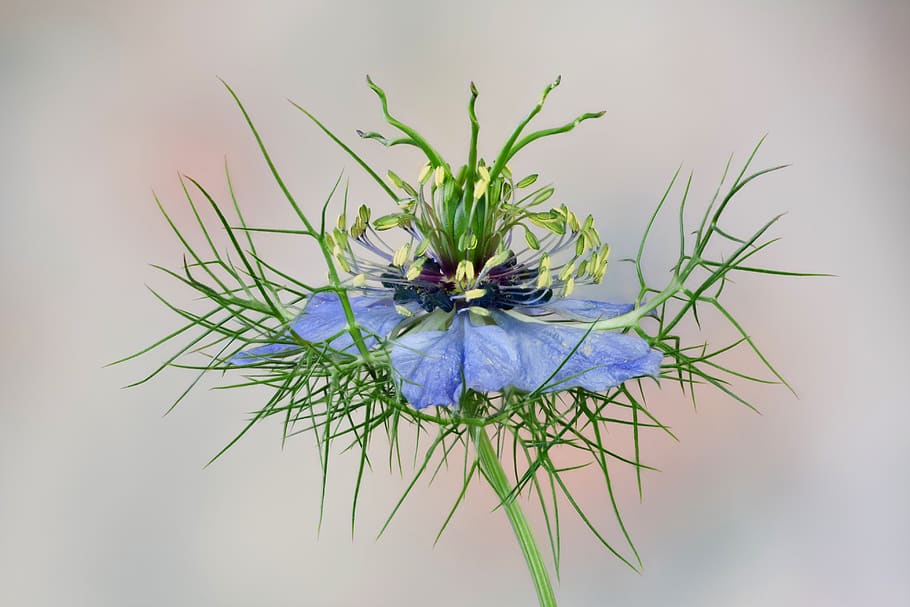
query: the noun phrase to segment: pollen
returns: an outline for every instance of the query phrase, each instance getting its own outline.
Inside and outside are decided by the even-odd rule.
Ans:
[[[420,184],[424,184],[432,171],[432,167],[430,163],[426,163],[421,169],[418,177],[418,181]]]
[[[460,282],[465,281],[469,283],[473,283],[475,276],[475,271],[473,263],[469,260],[461,260],[456,268],[455,281]]]
[[[414,253],[416,257],[421,257],[426,253],[428,249],[430,244],[430,240],[422,240],[418,245]]]
[[[395,253],[393,259],[393,264],[397,267],[403,267],[405,263],[409,256],[410,250],[410,246],[407,242],[399,248]]]
[[[482,179],[475,184],[474,189],[473,195],[475,200],[480,199],[487,191],[489,185],[489,181]]]
[[[465,277],[469,282],[473,282],[475,278],[475,269],[472,261],[467,260],[465,263]]]
[[[482,288],[468,290],[464,293],[464,297],[465,301],[469,301],[481,298],[487,294],[487,290]]]
[[[406,274],[407,279],[411,281],[415,280],[421,274],[425,260],[425,258],[421,258],[412,263],[408,270]]]
[[[563,281],[567,280],[570,276],[575,270],[575,263],[573,262],[564,267],[560,272],[558,276],[559,280]]]
[[[552,287],[552,276],[548,270],[544,272],[539,272],[536,285],[538,289],[546,289]]]
[[[545,253],[540,258],[538,271],[541,273],[549,273],[550,269],[550,256]]]

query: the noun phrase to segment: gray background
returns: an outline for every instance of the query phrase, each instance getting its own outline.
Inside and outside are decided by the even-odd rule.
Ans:
[[[730,304],[797,389],[800,400],[778,387],[747,388],[764,413],[761,417],[726,399],[705,395],[697,412],[671,386],[650,405],[681,437],[679,445],[657,433],[644,438],[644,459],[663,471],[645,476],[645,502],[639,503],[629,470],[618,470],[617,492],[646,567],[639,576],[605,553],[571,515],[564,518],[561,605],[904,605],[910,600],[907,375],[907,245],[910,142],[907,2],[620,3],[380,2],[0,2],[0,337],[0,605],[530,605],[534,599],[521,556],[489,492],[478,485],[438,546],[431,543],[457,488],[458,467],[429,489],[422,483],[381,542],[372,539],[407,481],[380,465],[368,476],[355,539],[348,520],[355,458],[336,456],[323,529],[317,538],[319,467],[311,439],[302,436],[281,449],[279,423],[259,426],[218,464],[202,470],[264,394],[211,392],[205,384],[168,418],[160,417],[190,377],[174,371],[139,389],[120,390],[163,359],[158,353],[125,368],[103,369],[103,363],[155,340],[179,322],[144,289],[145,282],[189,305],[191,298],[146,264],[180,265],[180,251],[150,198],[153,187],[185,227],[192,221],[180,199],[177,170],[196,176],[224,201],[223,159],[228,154],[243,205],[257,224],[288,225],[292,220],[216,74],[229,80],[246,100],[295,192],[313,210],[345,167],[355,200],[384,205],[381,194],[284,99],[288,96],[312,109],[378,166],[412,176],[420,165],[417,156],[355,141],[352,129],[381,127],[375,100],[362,81],[368,72],[389,90],[395,112],[420,127],[454,162],[465,150],[467,84],[474,79],[481,91],[482,144],[492,151],[555,74],[564,76],[539,124],[555,124],[582,111],[607,108],[606,118],[532,149],[514,162],[516,173],[539,171],[559,185],[558,198],[595,215],[617,259],[632,253],[647,214],[679,163],[696,174],[693,203],[709,196],[730,151],[741,158],[765,131],[771,132],[758,164],[794,163],[746,193],[729,220],[741,232],[778,212],[789,212],[774,233],[785,238],[763,259],[770,266],[833,272],[838,279],[785,280],[743,276],[728,293]],[[268,254],[305,279],[321,279],[312,246],[280,237],[262,244]],[[573,485],[612,540],[618,536],[595,472],[574,475]],[[615,263],[604,285],[587,294],[620,299],[633,293],[628,270]],[[649,266],[656,283],[673,255],[672,226],[663,226]],[[712,322],[704,337],[719,340],[729,335]],[[616,448],[628,451],[631,437],[616,430]]]

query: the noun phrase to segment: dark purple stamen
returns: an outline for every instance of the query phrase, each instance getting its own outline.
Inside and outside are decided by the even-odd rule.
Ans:
[[[489,309],[509,310],[517,306],[531,306],[545,303],[552,298],[552,289],[536,288],[538,271],[518,262],[512,253],[505,262],[491,269],[477,288],[484,289],[486,294],[468,301],[452,298],[456,295],[454,279],[443,272],[438,262],[431,259],[426,260],[419,275],[412,281],[408,281],[401,270],[392,266],[381,277],[383,286],[394,291],[393,300],[398,304],[417,303],[429,313],[438,308],[448,312],[454,309],[474,306]]]

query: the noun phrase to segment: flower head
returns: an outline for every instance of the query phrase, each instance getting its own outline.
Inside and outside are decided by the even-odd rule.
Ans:
[[[418,133],[389,117],[408,137],[393,142],[376,133],[360,133],[362,137],[392,144],[405,142],[423,149],[428,158],[413,186],[391,171],[387,175],[396,192],[397,211],[373,219],[371,209],[363,204],[351,218],[342,213],[333,232],[322,237],[337,266],[350,275],[347,283],[354,320],[365,333],[365,346],[386,349],[400,393],[417,409],[432,405],[457,406],[465,391],[497,392],[516,390],[529,393],[559,391],[577,387],[600,392],[636,377],[658,375],[662,354],[635,335],[597,330],[592,323],[630,312],[634,305],[569,299],[577,285],[599,283],[606,272],[609,247],[602,242],[591,215],[582,220],[566,205],[545,208],[555,189],[550,186],[535,187],[537,174],[515,180],[506,162],[522,147],[542,135],[538,132],[520,139],[522,124],[491,165],[477,157],[477,122],[472,109],[477,90],[472,87],[471,120],[473,127],[468,163],[455,172]],[[334,350],[347,351],[354,345],[340,298],[331,292],[314,296],[277,342],[235,354],[229,361],[239,366],[299,351],[296,341],[327,342]],[[405,236],[391,245],[386,241],[394,228]],[[599,114],[586,114],[563,128],[568,129]],[[370,82],[384,102],[384,93]],[[556,82],[545,91],[539,106]]]

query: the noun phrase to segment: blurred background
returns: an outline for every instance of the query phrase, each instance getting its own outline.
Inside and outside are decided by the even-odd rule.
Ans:
[[[460,464],[428,488],[422,481],[380,542],[373,539],[409,479],[388,471],[380,443],[364,487],[355,536],[351,538],[350,505],[357,458],[335,454],[322,532],[317,531],[320,471],[313,441],[305,435],[280,446],[281,423],[259,425],[215,465],[202,468],[262,403],[264,392],[211,391],[218,381],[204,382],[171,415],[162,416],[193,375],[173,370],[136,389],[121,390],[167,359],[162,351],[115,369],[102,365],[156,341],[181,323],[146,290],[146,284],[188,306],[194,297],[148,265],[180,266],[183,252],[153,204],[153,189],[179,224],[194,232],[178,182],[178,170],[199,179],[225,204],[224,157],[228,158],[239,198],[252,223],[287,227],[293,220],[238,112],[216,76],[225,77],[244,99],[294,193],[314,211],[344,169],[354,203],[386,204],[379,190],[285,99],[304,104],[375,165],[413,178],[421,163],[416,154],[357,140],[354,128],[383,130],[376,100],[363,81],[368,72],[389,91],[393,112],[414,124],[452,160],[461,162],[468,140],[466,105],[470,80],[480,88],[481,145],[490,156],[552,78],[564,76],[537,125],[559,124],[584,111],[607,109],[605,118],[529,148],[513,165],[516,175],[537,172],[559,186],[557,200],[594,214],[616,260],[633,254],[648,215],[677,167],[694,172],[693,209],[710,198],[730,152],[741,161],[764,132],[770,133],[755,166],[794,165],[747,188],[727,227],[742,235],[776,213],[788,212],[772,233],[783,238],[761,260],[770,267],[836,273],[834,279],[784,279],[744,275],[725,294],[760,346],[792,382],[800,398],[777,386],[746,387],[763,415],[704,390],[697,412],[673,385],[651,399],[650,408],[681,438],[679,443],[658,432],[643,436],[643,459],[662,471],[646,474],[640,503],[631,470],[615,466],[617,497],[645,565],[641,576],[618,562],[564,507],[560,605],[905,605],[910,603],[910,513],[906,324],[910,154],[910,4],[903,2],[354,2],[0,2],[0,452],[0,605],[220,605],[532,605],[535,597],[521,554],[489,490],[477,484],[437,546],[432,541],[460,486]],[[322,266],[309,243],[281,236],[261,240],[265,253],[290,272],[318,283]],[[597,472],[574,472],[572,486],[611,542],[620,538]],[[671,216],[648,253],[651,282],[662,285],[676,246]],[[619,300],[634,295],[631,271],[615,262],[604,284],[586,295]],[[730,334],[713,318],[699,338],[720,342]],[[611,434],[617,450],[629,453],[632,436],[619,428]],[[760,365],[744,354],[733,362],[756,373]]]

